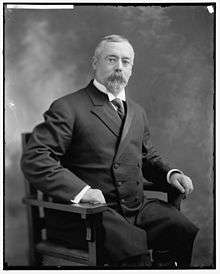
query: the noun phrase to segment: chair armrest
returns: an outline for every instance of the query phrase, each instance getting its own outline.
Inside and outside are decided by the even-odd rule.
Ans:
[[[167,193],[167,197],[168,203],[172,204],[175,207],[179,210],[180,210],[181,200],[184,199],[185,199],[185,195],[180,192],[180,191],[169,184],[165,184],[163,185],[159,184],[155,184],[146,180],[144,182],[144,190],[148,191],[152,191],[163,192]]]
[[[182,200],[186,198],[185,194],[180,192],[179,190],[173,187],[167,192],[168,203],[172,204],[175,207],[179,210],[180,210],[181,202]]]
[[[166,185],[157,184],[150,182],[146,180],[145,179],[143,186],[144,186],[144,190],[149,191],[165,192],[166,194],[169,190],[169,184],[168,186]]]
[[[84,220],[84,224],[86,229],[86,240],[88,243],[89,256],[88,259],[90,265],[102,264],[103,260],[103,254],[102,249],[103,251],[102,227],[102,212],[107,209],[107,204],[91,204],[87,203],[71,204],[63,204],[55,202],[41,200],[37,199],[32,196],[28,197],[22,198],[22,202],[27,205],[30,212],[43,208],[53,209],[67,212],[76,213],[80,214],[82,219]],[[40,242],[42,238],[42,234],[41,232],[42,228],[45,228],[45,218],[41,218],[37,213],[37,223],[32,223],[37,232],[35,242]],[[33,222],[33,220],[30,221]]]
[[[87,203],[71,204],[65,204],[50,202],[35,199],[31,197],[26,197],[22,200],[24,204],[28,205],[41,207],[63,211],[81,214],[82,216],[95,214],[100,213],[106,210],[107,209],[107,205],[105,204],[91,204]]]

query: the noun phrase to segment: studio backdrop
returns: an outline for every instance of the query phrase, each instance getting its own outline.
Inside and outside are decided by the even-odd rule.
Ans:
[[[146,109],[150,125],[153,142],[163,157],[173,166],[182,170],[193,179],[195,190],[190,197],[182,202],[182,212],[200,228],[195,244],[192,263],[194,267],[213,267],[215,259],[214,216],[214,178],[213,167],[214,91],[214,9],[203,5],[173,5],[162,7],[158,5],[148,6],[77,5],[72,9],[65,10],[41,9],[12,9],[5,6],[5,33],[4,37],[5,49],[4,53],[5,59],[5,178],[4,186],[5,194],[5,262],[10,266],[27,266],[28,248],[27,219],[25,208],[21,201],[24,194],[24,183],[20,168],[21,146],[21,133],[32,131],[33,127],[43,120],[42,114],[47,110],[53,100],[87,85],[91,78],[91,61],[96,45],[103,36],[111,34],[118,34],[128,38],[135,49],[135,58],[133,74],[126,90],[127,94]]]

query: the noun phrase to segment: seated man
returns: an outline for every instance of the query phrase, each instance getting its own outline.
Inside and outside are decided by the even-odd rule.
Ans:
[[[34,129],[22,158],[22,169],[27,179],[37,188],[62,203],[77,203],[81,202],[98,203],[105,203],[109,205],[108,210],[103,213],[103,229],[104,249],[106,257],[113,265],[121,266],[125,265],[146,266],[151,265],[145,251],[150,248],[162,252],[170,249],[179,268],[190,267],[193,243],[198,230],[183,214],[167,203],[157,199],[148,199],[144,195],[143,190],[144,178],[156,184],[172,185],[187,196],[193,191],[193,185],[191,179],[178,170],[172,169],[164,163],[151,144],[148,123],[144,109],[126,96],[125,88],[132,73],[134,58],[134,52],[133,48],[128,40],[118,35],[111,35],[103,38],[96,48],[93,59],[94,79],[84,88],[61,98],[55,101],[44,115],[45,121]],[[79,218],[75,215],[51,210],[47,214],[48,237],[54,241],[61,242],[69,247],[85,247],[86,243],[82,236],[85,232]]]

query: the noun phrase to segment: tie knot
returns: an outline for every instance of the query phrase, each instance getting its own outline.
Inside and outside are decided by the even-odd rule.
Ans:
[[[124,108],[122,100],[118,98],[115,98],[115,99],[111,101],[116,108],[119,109],[123,109]]]
[[[118,113],[121,118],[122,119],[125,113],[124,106],[122,100],[118,98],[116,98],[110,102],[112,102],[112,103],[116,108]]]

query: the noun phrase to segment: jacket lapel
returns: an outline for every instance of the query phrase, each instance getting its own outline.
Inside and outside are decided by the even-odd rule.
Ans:
[[[117,159],[126,148],[129,140],[129,135],[131,128],[132,123],[134,116],[134,109],[133,109],[131,101],[128,98],[127,103],[127,114],[125,119],[124,126],[122,131],[121,138],[119,143],[118,150],[115,156],[115,159]]]
[[[101,92],[90,82],[90,83],[87,88],[87,93],[92,102],[93,105],[91,109],[91,113],[97,116],[110,131],[118,137],[120,135],[120,131],[121,121],[117,113],[112,106],[108,99],[107,95]]]

